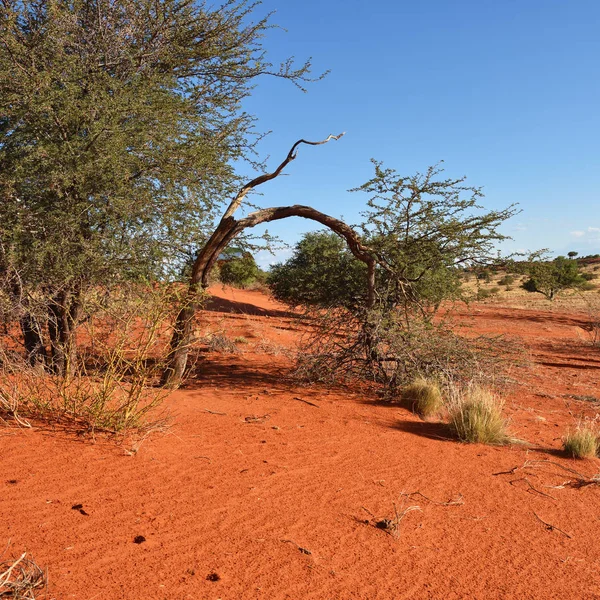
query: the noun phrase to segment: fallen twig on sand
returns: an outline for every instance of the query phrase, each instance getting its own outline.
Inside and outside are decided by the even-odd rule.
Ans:
[[[521,478],[509,481],[510,485],[513,485],[518,482],[523,481],[527,484],[527,491],[536,493],[542,496],[547,497],[553,500],[557,500],[554,497],[534,487],[526,476]]]
[[[246,416],[243,420],[243,422],[248,423],[262,423],[270,419],[271,415],[270,414],[266,414],[261,416],[260,415],[256,415]]]
[[[296,546],[301,553],[308,555],[312,555],[311,551],[307,549],[302,547],[294,541],[289,539],[282,539],[279,541],[286,543],[290,543]]]
[[[35,600],[35,590],[39,590],[46,587],[47,577],[43,570],[32,560],[27,558],[27,553],[25,552],[17,559],[13,561],[4,561],[0,563],[0,597],[12,598],[22,600]]]
[[[320,408],[320,406],[314,403],[299,397],[293,397],[293,400],[296,400],[304,403],[314,407]]]
[[[408,493],[401,493],[401,496],[411,497],[416,495],[421,497],[433,504],[440,506],[456,506],[464,504],[464,499],[461,493],[457,497],[446,502],[442,502],[436,501],[428,497],[419,491]]]
[[[548,460],[526,460],[523,465],[514,467],[508,471],[494,473],[493,475],[515,474],[519,470],[524,471],[542,468],[545,466],[553,466],[576,477],[564,481],[559,485],[551,486],[549,485],[543,486],[550,489],[563,489],[567,487],[576,488],[576,489],[593,485],[600,485],[600,472],[590,477],[571,468],[554,461]],[[555,499],[551,496],[533,487],[526,477],[511,481],[511,485],[517,481],[525,480],[529,485],[529,491],[533,491],[539,494]]]
[[[543,524],[547,530],[552,531],[556,530],[566,536],[567,538],[572,539],[572,536],[563,530],[547,522],[542,519],[534,512],[533,511],[534,516]]]

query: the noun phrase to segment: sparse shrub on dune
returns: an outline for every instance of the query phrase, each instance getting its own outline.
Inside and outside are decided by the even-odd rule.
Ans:
[[[169,393],[155,386],[168,350],[167,339],[171,330],[164,324],[173,318],[174,307],[173,296],[175,292],[169,286],[151,285],[121,286],[106,297],[97,290],[85,297],[86,309],[91,316],[80,328],[78,355],[71,365],[61,373],[53,373],[30,363],[19,355],[5,352],[0,345],[0,423],[11,421],[21,426],[30,426],[29,419],[75,426],[85,432],[103,431],[112,433],[145,432],[163,427],[167,423],[164,416],[155,412]]]
[[[443,405],[441,391],[437,384],[422,377],[419,377],[412,383],[402,389],[401,396],[402,400],[417,414],[423,418],[431,417],[439,413]]]
[[[450,399],[448,407],[449,423],[451,430],[461,441],[474,443],[495,444],[493,445],[508,443],[510,439],[506,431],[506,421],[502,414],[502,403],[498,398],[495,393],[490,390],[477,385],[470,385],[464,388],[450,386]]]
[[[598,432],[595,427],[585,424],[580,424],[574,429],[568,430],[563,440],[563,450],[571,457],[580,459],[589,458],[593,458],[598,453]]]
[[[236,344],[236,340],[231,339],[222,333],[210,333],[199,339],[200,342],[206,344],[208,348],[211,352],[226,353],[236,353],[240,351]]]

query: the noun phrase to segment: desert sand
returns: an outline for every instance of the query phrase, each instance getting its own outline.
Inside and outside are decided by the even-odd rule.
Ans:
[[[600,485],[576,485],[580,478],[567,468],[589,477],[599,472],[599,459],[575,461],[561,453],[561,437],[582,417],[593,418],[600,407],[600,350],[587,342],[586,314],[546,308],[514,308],[497,303],[477,304],[461,311],[460,320],[479,333],[505,333],[523,341],[529,360],[512,368],[505,410],[513,436],[529,443],[498,447],[463,444],[451,439],[443,422],[425,422],[398,405],[381,403],[365,390],[301,385],[292,378],[289,354],[301,331],[287,308],[261,293],[216,287],[211,290],[215,298],[201,316],[200,333],[220,332],[237,341],[239,353],[202,352],[186,385],[171,395],[165,404],[173,419],[170,428],[141,440],[118,443],[99,435],[94,439],[49,426],[0,428],[0,539],[15,553],[27,551],[49,571],[49,598],[87,600],[405,599],[600,598]],[[396,535],[376,526],[385,519],[394,519],[396,509],[401,517]]]

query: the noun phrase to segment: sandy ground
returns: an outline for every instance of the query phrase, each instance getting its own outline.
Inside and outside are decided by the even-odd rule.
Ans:
[[[0,550],[9,542],[12,555],[28,550],[49,571],[49,599],[199,599],[393,599],[600,598],[600,486],[574,487],[567,483],[578,477],[558,467],[562,465],[590,476],[600,471],[598,460],[573,461],[560,454],[561,437],[581,416],[594,417],[600,406],[600,350],[589,346],[585,314],[478,304],[460,318],[479,332],[501,332],[523,339],[531,359],[530,366],[515,367],[510,374],[515,383],[505,404],[513,435],[532,444],[501,447],[462,444],[449,439],[443,423],[423,422],[402,407],[382,404],[358,392],[314,386],[302,388],[290,378],[286,351],[299,334],[285,307],[258,293],[215,288],[212,307],[203,314],[200,333],[221,332],[238,340],[239,354],[203,353],[189,382],[166,401],[175,421],[168,433],[149,436],[137,449],[102,439],[94,441],[44,427],[0,429]],[[378,520],[395,518],[394,504],[400,515],[411,506],[400,522],[397,538],[374,526]],[[525,461],[553,461],[524,468]],[[71,507],[81,503],[84,513]]]

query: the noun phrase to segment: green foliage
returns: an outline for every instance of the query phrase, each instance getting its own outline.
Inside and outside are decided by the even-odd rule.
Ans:
[[[224,259],[219,263],[220,271],[220,280],[224,283],[240,287],[245,286],[253,282],[259,277],[260,271],[253,256],[248,252],[243,252],[236,249],[228,249],[225,253],[228,257]]]
[[[463,185],[464,179],[439,179],[440,168],[430,167],[425,174],[404,177],[374,161],[375,177],[355,190],[370,195],[360,228],[362,241],[376,260],[376,291],[378,306],[391,310],[400,306],[428,317],[434,314],[442,301],[461,298],[460,266],[477,262],[491,262],[494,243],[505,238],[497,230],[498,226],[515,212],[513,207],[500,211],[482,212],[477,203],[482,194],[479,189]],[[322,232],[308,235],[297,245],[291,260],[272,268],[269,282],[277,298],[296,305],[327,307],[343,307],[357,314],[364,309],[367,299],[367,270],[365,265],[356,259],[337,235]]]
[[[243,111],[242,104],[261,75],[271,75],[301,84],[310,72],[310,63],[296,67],[290,59],[276,69],[268,62],[261,40],[271,25],[267,17],[252,21],[258,4],[247,0],[224,1],[221,6],[188,0],[126,0],[117,3],[104,0],[26,0],[0,3],[0,281],[16,304],[50,290],[57,338],[74,340],[73,332],[83,316],[79,300],[83,291],[97,285],[175,275],[194,248],[205,240],[217,204],[240,184],[232,168],[236,160],[254,161],[254,116]],[[32,306],[19,306],[21,314],[31,313]]]
[[[515,278],[511,275],[506,275],[504,276],[498,280],[498,285],[509,286],[513,284],[515,280]]]
[[[353,256],[342,239],[334,233],[323,232],[307,233],[296,246],[292,257],[288,261],[271,266],[267,282],[276,298],[292,305],[300,305],[322,307],[342,306],[348,308],[354,308],[365,302],[366,288],[366,266]]]
[[[426,172],[408,176],[398,175],[394,170],[384,168],[381,163],[374,161],[375,174],[373,178],[355,190],[369,195],[362,228],[366,244],[373,248],[381,265],[381,288],[386,287],[385,295],[380,292],[390,307],[401,305],[427,313],[435,312],[442,300],[460,298],[459,267],[477,264],[491,264],[495,262],[494,249],[497,242],[506,238],[498,232],[498,227],[516,212],[513,206],[500,211],[484,211],[478,203],[483,195],[479,188],[465,185],[465,178],[453,179],[440,177],[443,171],[437,166],[429,167]]]
[[[0,9],[0,168],[0,230],[5,254],[30,278],[105,277],[151,269],[169,259],[180,241],[188,245],[217,198],[231,191],[236,183],[231,161],[251,155],[253,116],[240,112],[240,102],[251,92],[254,78],[269,72],[299,82],[305,78],[309,65],[296,69],[288,61],[279,72],[267,62],[259,41],[270,25],[265,18],[251,23],[254,6],[246,2],[228,2],[217,8],[185,0],[140,0],[111,3],[100,0],[68,3],[59,0],[6,2]]]
[[[580,288],[586,284],[586,281],[580,272],[576,261],[560,256],[551,261],[533,260],[520,266],[521,271],[526,273],[530,278],[521,285],[525,290],[542,294],[550,300],[554,298],[557,293],[565,289],[574,288]]]

